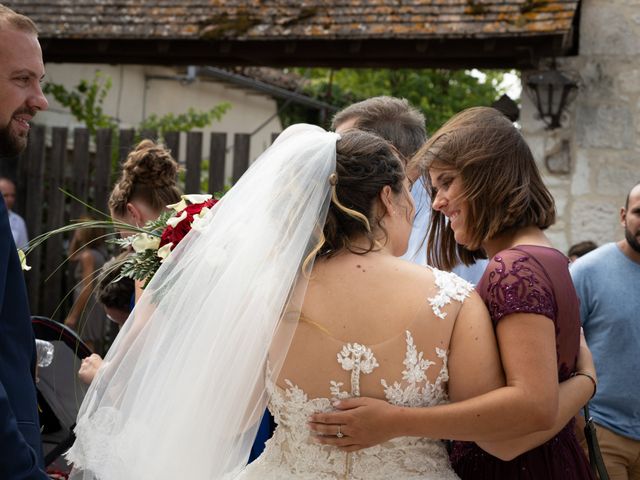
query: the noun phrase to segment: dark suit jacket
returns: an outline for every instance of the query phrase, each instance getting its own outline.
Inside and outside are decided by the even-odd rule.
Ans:
[[[35,346],[24,278],[9,224],[5,202],[0,195],[0,479],[5,480],[39,480],[48,478],[41,469],[43,465],[35,386],[34,382]]]

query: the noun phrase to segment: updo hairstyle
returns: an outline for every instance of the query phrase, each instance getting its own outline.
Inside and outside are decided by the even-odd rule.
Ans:
[[[168,205],[180,201],[181,192],[177,187],[176,182],[179,166],[164,145],[155,143],[150,140],[143,140],[129,154],[123,165],[121,177],[115,185],[109,199],[108,206],[112,213],[118,216],[125,216],[127,212],[127,204],[134,200],[139,200],[155,211],[161,211]]]
[[[380,222],[375,205],[383,188],[388,185],[395,194],[403,193],[403,184],[405,172],[398,153],[388,142],[374,134],[354,129],[342,134],[336,145],[336,172],[330,180],[332,184],[332,197],[323,231],[324,241],[316,256],[330,256],[343,249],[359,254],[364,254],[376,249],[375,226],[387,234]],[[366,249],[353,247],[351,241],[362,237],[368,239],[369,245]]]

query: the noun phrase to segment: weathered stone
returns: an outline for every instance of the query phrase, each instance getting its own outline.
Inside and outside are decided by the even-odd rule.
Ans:
[[[618,2],[591,0],[582,7],[580,30],[582,34],[580,40],[580,55],[601,55],[614,56],[637,55],[640,50],[640,38],[635,30],[634,25],[628,20],[633,11],[614,4]]]
[[[632,148],[634,139],[634,130],[631,112],[628,106],[621,106],[601,105],[597,106],[581,104],[577,108],[577,117],[579,121],[577,125],[577,141],[579,147],[616,148]]]
[[[620,90],[625,93],[636,93],[640,92],[640,69],[632,69],[634,70],[620,72],[618,76],[619,80]]]
[[[584,195],[589,193],[591,189],[590,184],[590,177],[591,171],[587,152],[583,149],[577,149],[575,165],[571,181],[571,195]]]
[[[556,224],[548,229],[545,233],[554,247],[562,252],[566,252],[568,249],[568,240],[567,235],[564,224]]]
[[[594,241],[599,245],[612,241],[615,235],[618,218],[618,208],[613,202],[603,199],[599,201],[587,200],[578,200],[574,202],[572,206],[571,227],[571,242],[575,243],[586,240],[590,240]]]
[[[629,163],[624,164],[608,162],[601,166],[598,172],[596,183],[596,192],[603,195],[611,195],[617,192],[630,190],[640,179],[640,165]]]

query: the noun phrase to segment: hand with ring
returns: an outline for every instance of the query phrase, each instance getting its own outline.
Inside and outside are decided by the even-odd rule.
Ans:
[[[336,426],[338,427],[336,435],[337,438],[343,438],[344,436],[344,435],[341,431],[341,425]]]

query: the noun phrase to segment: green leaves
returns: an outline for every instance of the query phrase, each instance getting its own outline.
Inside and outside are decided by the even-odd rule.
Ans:
[[[61,105],[69,109],[75,119],[85,124],[93,137],[98,129],[105,128],[113,129],[117,127],[117,120],[103,111],[103,104],[106,97],[112,86],[112,82],[110,77],[103,75],[100,71],[96,71],[94,77],[91,81],[83,80],[71,90],[60,84],[50,83],[46,83],[43,88],[44,93],[52,95]]]
[[[427,130],[432,133],[453,115],[461,110],[474,106],[491,105],[506,89],[501,85],[506,71],[486,71],[480,72],[465,70],[425,69],[346,69],[334,70],[316,68],[307,73],[309,80],[304,92],[341,108],[373,96],[386,95],[405,98],[413,105],[421,109],[427,120]],[[299,119],[292,116],[284,121],[294,123]]]
[[[179,132],[186,132],[198,128],[203,128],[208,126],[215,121],[219,121],[226,112],[231,108],[231,104],[227,102],[223,102],[208,111],[198,111],[193,108],[189,108],[186,113],[176,115],[171,113],[161,116],[155,114],[151,114],[139,124],[138,130],[147,130],[157,132],[159,137],[163,137],[164,133],[172,131]]]
[[[104,112],[103,104],[112,86],[112,79],[100,71],[96,71],[93,79],[89,80],[82,79],[73,89],[68,89],[64,85],[48,82],[43,89],[45,93],[53,96],[58,103],[67,108],[77,121],[84,123],[93,137],[98,129],[107,128],[115,130],[118,126],[118,120]],[[186,132],[194,129],[207,127],[215,121],[219,121],[231,107],[230,103],[224,101],[206,112],[190,108],[185,113],[179,114],[170,113],[162,116],[152,114],[140,123],[137,129],[139,131],[147,130],[156,132],[159,138],[163,138],[164,134],[171,131]]]

